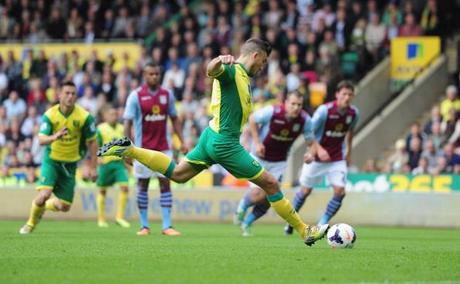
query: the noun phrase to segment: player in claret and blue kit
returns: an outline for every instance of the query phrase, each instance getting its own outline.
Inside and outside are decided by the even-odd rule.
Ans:
[[[334,191],[332,199],[330,200],[324,213],[317,224],[326,224],[337,212],[342,205],[342,201],[345,196],[345,187],[347,179],[347,166],[351,161],[351,149],[354,129],[359,119],[359,112],[357,108],[351,104],[355,95],[353,83],[346,81],[342,81],[337,85],[336,92],[336,100],[322,105],[315,112],[312,119],[313,129],[316,139],[325,152],[319,152],[312,163],[304,164],[302,170],[299,180],[301,187],[297,193],[293,202],[295,210],[299,211],[308,196],[311,192],[314,186],[320,183],[325,176],[327,183],[331,185]],[[285,234],[292,234],[292,227],[288,225],[285,228]]]

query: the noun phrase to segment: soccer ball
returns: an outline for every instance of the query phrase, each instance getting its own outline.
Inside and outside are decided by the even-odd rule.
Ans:
[[[352,248],[356,240],[356,234],[354,230],[350,225],[341,223],[342,224],[336,224],[331,227],[328,231],[327,236],[327,241],[329,245],[333,248]]]

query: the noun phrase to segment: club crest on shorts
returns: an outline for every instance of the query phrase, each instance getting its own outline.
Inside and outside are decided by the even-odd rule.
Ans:
[[[260,165],[260,163],[258,161],[254,160],[253,159],[252,163],[255,167],[259,167]]]

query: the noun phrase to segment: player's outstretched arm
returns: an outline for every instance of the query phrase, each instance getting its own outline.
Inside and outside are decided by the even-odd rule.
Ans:
[[[222,65],[222,64],[226,64],[231,65],[235,62],[235,58],[231,55],[220,55],[209,62],[207,66],[207,75],[210,77],[215,77],[219,75],[219,74],[223,72]]]

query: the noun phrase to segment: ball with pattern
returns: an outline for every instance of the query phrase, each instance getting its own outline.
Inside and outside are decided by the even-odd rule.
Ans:
[[[336,224],[331,227],[328,231],[327,236],[327,241],[329,245],[333,248],[352,248],[356,240],[356,234],[354,230],[350,225],[341,223],[342,224]]]

